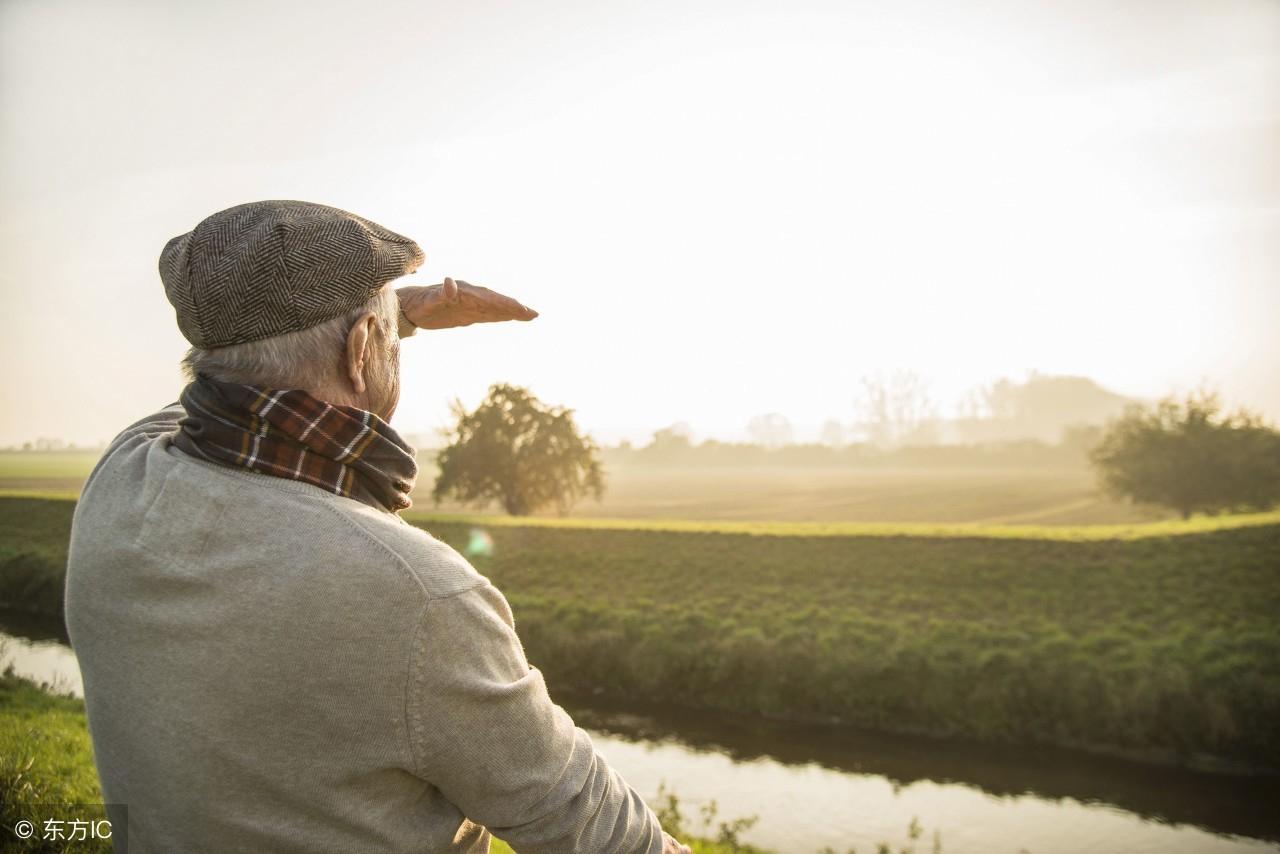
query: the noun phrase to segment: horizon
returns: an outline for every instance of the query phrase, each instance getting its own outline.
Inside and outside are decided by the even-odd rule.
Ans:
[[[1048,413],[1050,425],[1047,429],[1027,419],[1044,418],[1045,410],[1002,415],[989,411],[933,410],[917,425],[938,428],[934,433],[877,442],[874,433],[878,424],[866,418],[830,419],[811,423],[794,421],[784,413],[758,413],[756,417],[781,416],[790,437],[776,445],[751,435],[750,423],[715,431],[681,420],[645,428],[603,429],[575,420],[578,429],[604,449],[642,448],[651,444],[660,432],[671,431],[684,436],[694,446],[711,443],[780,447],[822,445],[839,448],[866,446],[888,451],[912,447],[997,445],[1035,440],[1047,446],[1059,446],[1068,440],[1063,431],[1076,427],[1102,427],[1129,405],[1149,406],[1160,400],[1120,396],[1088,377],[1044,375],[1033,372],[1020,383],[1012,383],[1014,389],[1026,389],[1034,380],[1061,381],[1083,385],[1086,394],[1116,399],[1116,406],[1103,416],[1095,408],[1094,416],[1071,417],[1069,405]],[[104,449],[110,442],[111,436],[94,442],[78,442],[54,435],[46,435],[0,446],[2,452],[87,451]],[[397,431],[418,450],[434,450],[448,443],[440,428],[427,431],[401,430]],[[962,435],[964,425],[1004,425],[1010,429],[980,438]],[[834,421],[845,433],[838,442],[823,434]],[[1010,379],[1002,377],[983,387],[987,388]],[[1223,413],[1236,411],[1237,407],[1222,406]],[[1214,393],[1211,388],[1196,391]]]

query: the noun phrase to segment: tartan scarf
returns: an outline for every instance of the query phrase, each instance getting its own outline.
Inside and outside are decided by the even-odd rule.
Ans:
[[[274,476],[302,481],[393,513],[411,506],[410,494],[418,472],[413,449],[378,415],[355,407],[329,404],[300,389],[269,389],[219,381],[200,373],[195,380],[184,388],[179,399],[188,414],[180,420],[174,444],[189,454],[226,465],[241,467]]]

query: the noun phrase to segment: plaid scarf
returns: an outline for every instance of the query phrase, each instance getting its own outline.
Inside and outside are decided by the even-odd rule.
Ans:
[[[354,407],[328,404],[299,389],[268,389],[218,381],[201,374],[181,392],[180,401],[188,414],[180,420],[174,442],[182,451],[212,461],[311,484],[393,513],[411,506],[409,495],[418,472],[413,449],[385,422],[373,413]]]

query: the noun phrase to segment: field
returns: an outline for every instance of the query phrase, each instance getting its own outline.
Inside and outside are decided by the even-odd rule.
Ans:
[[[835,720],[867,727],[1006,741],[1042,741],[1186,761],[1215,757],[1280,768],[1280,534],[1274,513],[1255,527],[1120,539],[957,536],[932,534],[858,536],[643,530],[549,526],[488,526],[487,541],[464,522],[423,521],[426,528],[463,551],[508,594],[531,658],[560,690],[788,718]]]
[[[1039,741],[1197,764],[1219,761],[1280,769],[1280,513],[1105,529],[1068,529],[599,521],[409,518],[462,551],[509,596],[530,658],[557,692],[796,719],[837,721],[864,727],[1003,741]],[[0,498],[0,601],[59,614],[70,500]]]
[[[1125,524],[1172,518],[1172,513],[1113,501],[1097,494],[1092,472],[1084,468],[1008,467],[969,468],[879,467],[725,467],[692,468],[621,465],[609,467],[603,502],[585,501],[574,509],[573,518],[661,519],[962,523],[1006,525],[1060,525]],[[0,453],[0,491],[38,493],[74,497],[97,459],[97,452]],[[420,473],[415,506],[436,513],[474,512],[449,501],[434,507],[430,497],[435,470],[429,466]]]
[[[0,451],[0,489],[11,491],[33,491],[62,494],[77,495],[83,482],[101,455],[101,451],[76,451],[25,453]]]
[[[1145,522],[1170,516],[1156,509],[1135,507],[1097,495],[1092,472],[1085,469],[860,467],[658,468],[619,466],[608,469],[606,493],[602,502],[585,501],[574,508],[574,517],[805,521],[900,522],[1065,525]],[[429,488],[416,500],[423,509],[431,508]],[[456,505],[442,504],[439,510],[458,511]]]

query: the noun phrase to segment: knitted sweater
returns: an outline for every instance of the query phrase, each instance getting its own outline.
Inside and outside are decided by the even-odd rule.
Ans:
[[[452,548],[395,516],[311,485],[194,459],[168,441],[184,411],[176,403],[131,426],[113,441],[88,481],[74,515],[67,576],[65,620],[83,673],[88,723],[105,801],[127,807],[130,852],[487,852],[492,832],[521,852],[662,852],[662,834],[655,815],[594,750],[588,735],[549,697],[541,673],[528,665],[504,596]],[[118,829],[126,812],[114,806],[108,809]]]

